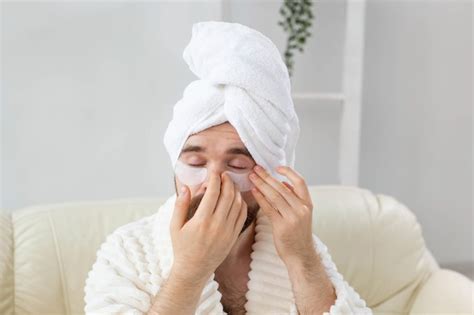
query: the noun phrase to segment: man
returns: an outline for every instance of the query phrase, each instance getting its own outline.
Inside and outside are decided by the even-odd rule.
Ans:
[[[312,213],[314,207],[304,178],[294,170],[294,151],[299,132],[298,120],[292,106],[287,72],[273,43],[260,33],[241,24],[210,21],[193,25],[193,36],[183,55],[189,66],[202,79],[193,82],[186,88],[183,98],[176,104],[172,119],[165,134],[164,142],[172,161],[176,193],[165,202],[155,214],[120,227],[109,236],[97,253],[97,259],[86,282],[85,313],[190,314],[276,314],[371,314],[364,301],[343,278],[330,258],[326,247],[312,232]],[[238,70],[225,67],[239,64]]]

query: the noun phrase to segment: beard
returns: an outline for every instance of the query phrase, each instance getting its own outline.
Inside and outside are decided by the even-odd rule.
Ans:
[[[256,203],[252,205],[247,205],[247,216],[244,223],[239,235],[243,233],[252,223],[255,219],[258,211],[259,209],[259,205],[260,204]],[[204,197],[204,193],[200,193],[200,194],[193,196],[190,202],[190,203],[187,216],[186,221],[191,219],[193,217],[201,202],[203,197]],[[244,202],[243,198],[242,201]]]

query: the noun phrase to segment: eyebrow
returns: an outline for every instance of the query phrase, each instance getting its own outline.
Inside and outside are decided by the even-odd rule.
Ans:
[[[234,148],[230,148],[224,153],[229,154],[241,154],[246,156],[252,159],[253,161],[253,158],[249,151],[245,148],[241,147],[232,147]],[[206,149],[201,146],[195,145],[187,145],[182,149],[181,154],[188,152],[206,152]]]

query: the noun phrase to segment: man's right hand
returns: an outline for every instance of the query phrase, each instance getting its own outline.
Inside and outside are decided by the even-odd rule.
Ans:
[[[223,173],[221,187],[221,175],[211,172],[208,186],[200,204],[194,215],[190,220],[186,221],[191,198],[189,188],[185,186],[186,191],[177,197],[170,227],[174,255],[173,272],[179,274],[180,277],[190,281],[204,281],[212,274],[227,256],[239,235],[247,216],[247,205],[243,199],[240,192],[228,174]]]

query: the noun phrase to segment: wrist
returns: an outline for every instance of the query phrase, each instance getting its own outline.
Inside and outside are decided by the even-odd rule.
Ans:
[[[307,250],[305,254],[289,256],[282,259],[286,266],[289,272],[311,272],[315,270],[319,270],[322,265],[320,257],[314,248]]]
[[[213,273],[206,273],[199,270],[194,270],[188,267],[181,267],[177,265],[173,264],[170,273],[170,278],[172,278],[176,281],[197,286],[204,286],[212,274]]]
[[[291,281],[294,286],[299,287],[301,286],[306,287],[314,287],[321,289],[325,292],[335,292],[331,281],[324,267],[318,254],[316,252],[315,254],[305,258],[296,258],[287,264],[288,273]]]

